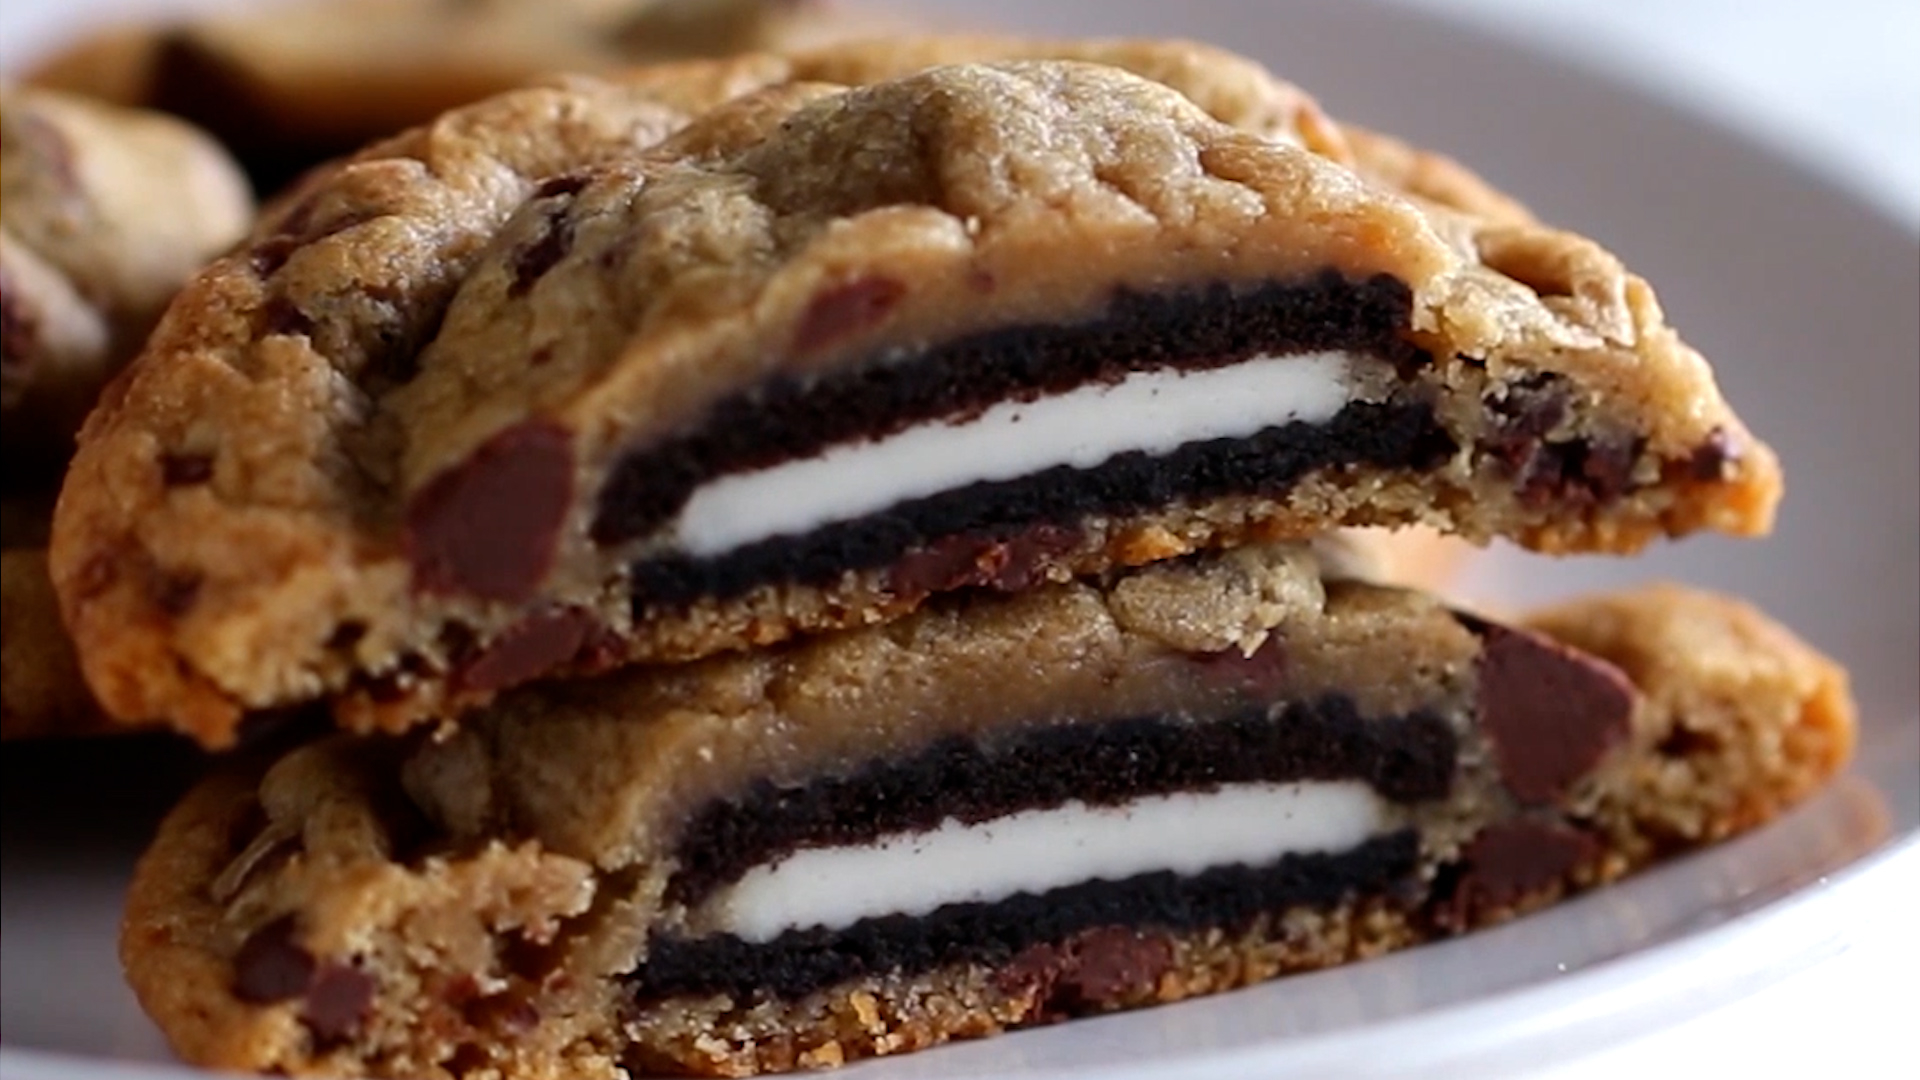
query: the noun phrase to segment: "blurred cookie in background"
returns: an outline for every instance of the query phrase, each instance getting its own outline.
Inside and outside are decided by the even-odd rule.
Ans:
[[[28,77],[37,84],[174,113],[214,132],[240,158],[261,194],[271,194],[308,167],[454,108],[549,73],[604,71],[637,62],[806,45],[868,26],[817,0],[299,0],[269,8],[217,13],[177,22],[111,28],[76,41],[40,64]]]
[[[178,288],[195,270],[239,239],[251,222],[253,205],[244,177],[217,141],[175,118],[38,89],[5,88],[0,91],[0,310],[4,318],[0,347],[0,444],[5,450],[4,488],[7,493],[52,492],[72,451],[74,435],[101,388],[138,349]]]

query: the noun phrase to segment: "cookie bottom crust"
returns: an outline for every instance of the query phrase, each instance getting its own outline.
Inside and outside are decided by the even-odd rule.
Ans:
[[[122,957],[139,998],[184,1058],[199,1065],[309,1075],[547,1080],[667,1074],[737,1076],[837,1065],[1079,1016],[1178,1001],[1366,958],[1501,922],[1669,856],[1769,820],[1824,781],[1838,761],[1831,731],[1813,730],[1764,751],[1735,743],[1710,751],[1700,741],[1648,767],[1664,779],[1603,807],[1581,827],[1598,842],[1578,864],[1513,896],[1411,906],[1378,896],[1258,916],[1242,929],[1098,928],[996,965],[967,962],[915,974],[863,976],[793,1000],[687,995],[639,1007],[608,953],[619,951],[618,907],[561,904],[594,875],[586,865],[534,849],[494,846],[477,856],[411,870],[362,852],[359,872],[394,879],[390,922],[413,940],[388,942],[364,962],[386,986],[358,1038],[329,1040],[316,1035],[310,1006],[249,1002],[235,995],[234,945],[206,885],[234,866],[236,843],[259,825],[251,777],[216,777],[175,812],[136,877],[123,934]],[[575,983],[563,978],[525,996],[484,996],[476,988],[523,982],[508,940],[515,928],[552,921],[580,937],[534,950],[607,973]],[[1152,961],[1137,968],[1102,962],[1097,944],[1131,943]]]
[[[1854,720],[1843,673],[1748,607],[1682,590],[1652,589],[1537,614],[1527,625],[1613,662],[1645,696],[1620,757],[1589,788],[1553,803],[1498,811],[1460,845],[1333,890],[1269,893],[1258,905],[1207,909],[1184,921],[1143,910],[1099,909],[992,949],[852,969],[780,990],[768,980],[642,988],[648,938],[676,928],[656,920],[672,869],[654,861],[589,863],[487,825],[472,841],[455,842],[431,828],[400,785],[410,741],[332,739],[283,758],[264,784],[265,763],[208,781],[168,817],[131,886],[121,952],[134,990],[181,1056],[198,1065],[309,1075],[540,1080],[563,1077],[622,1078],[663,1071],[728,1076],[838,1063],[1075,1016],[1178,1000],[1473,930],[1770,820],[1828,780],[1850,755]]]
[[[1469,899],[1447,872],[1430,902],[1412,905],[1388,894],[1352,896],[1332,906],[1299,905],[1260,914],[1231,926],[1170,929],[1151,924],[1096,927],[1024,949],[1002,964],[956,963],[913,975],[890,974],[856,978],[801,997],[690,995],[651,1003],[620,1026],[631,1041],[621,1063],[636,1075],[747,1076],[829,1066],[1082,1017],[1186,1000],[1254,985],[1281,976],[1345,964],[1503,921],[1547,905],[1571,891],[1614,879],[1631,869],[1627,861],[1590,847],[1587,856],[1559,875],[1492,902]],[[1418,888],[1403,881],[1396,892]]]
[[[1261,917],[1241,930],[1208,929],[1172,932],[1117,927],[1087,932],[1050,949],[1036,949],[1007,965],[956,964],[909,978],[877,977],[855,980],[795,1001],[738,1002],[723,996],[674,1000],[622,1026],[634,1041],[622,1063],[636,1075],[656,1074],[737,1077],[832,1066],[1082,1017],[1174,1002],[1235,990],[1276,978],[1380,956],[1431,939],[1437,931],[1414,913],[1377,898],[1351,901],[1326,911],[1301,908]],[[1569,885],[1557,882],[1532,891],[1482,918],[1484,925],[1546,906],[1566,893]],[[1603,867],[1584,869],[1582,883],[1598,883]]]

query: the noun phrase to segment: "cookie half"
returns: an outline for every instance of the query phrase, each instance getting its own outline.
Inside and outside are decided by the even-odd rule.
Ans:
[[[60,93],[0,86],[0,317],[0,448],[6,456],[5,494],[46,493],[56,489],[82,420],[102,387],[136,351],[174,294],[201,266],[242,238],[254,211],[245,181],[228,155],[208,135],[165,115],[102,105]]]
[[[1660,533],[1764,531],[1779,491],[1776,462],[1727,409],[1704,362],[1663,324],[1649,288],[1591,242],[1541,226],[1511,205],[1484,219],[1416,191],[1404,196],[1316,149],[1311,109],[1258,110],[1260,134],[1224,126],[1168,86],[1087,62],[946,66],[858,90],[788,83],[728,104],[643,156],[634,149],[688,105],[795,71],[798,62],[752,59],[614,84],[580,82],[495,100],[314,180],[252,248],[205,274],[118,398],[97,417],[63,503],[53,562],[91,680],[114,715],[161,718],[219,743],[243,710],[331,696],[350,725],[393,728],[457,710],[542,673],[681,659],[897,617],[933,594],[973,587],[1007,590],[1259,539],[1311,535],[1339,525],[1423,523],[1476,540],[1503,534],[1544,550],[1631,551]],[[1435,171],[1401,164],[1436,194]]]
[[[1575,604],[1515,627],[1460,613],[1421,594],[1339,579],[1305,549],[1277,545],[1144,569],[1110,582],[932,605],[896,623],[742,657],[513,693],[444,742],[334,739],[200,788],[169,819],[137,872],[122,950],[139,997],[186,1059],[203,1065],[338,1075],[748,1075],[906,1051],[1051,1020],[1192,997],[1471,930],[1769,819],[1819,785],[1850,753],[1854,716],[1841,671],[1748,607],[1670,587]]]

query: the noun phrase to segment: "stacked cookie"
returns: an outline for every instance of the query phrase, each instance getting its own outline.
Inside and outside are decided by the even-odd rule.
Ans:
[[[186,1058],[217,1066],[369,1076],[736,1075],[833,1064],[1051,1020],[1196,996],[1473,929],[1769,819],[1829,777],[1849,753],[1853,712],[1838,668],[1738,601],[1664,587],[1501,622],[1395,583],[1348,527],[1422,527],[1547,551],[1629,553],[1661,535],[1765,533],[1781,488],[1777,463],[1722,401],[1706,363],[1666,326],[1650,288],[1590,240],[1550,228],[1455,164],[1325,117],[1309,97],[1245,60],[1194,44],[936,39],[878,41],[569,78],[468,105],[300,179],[236,251],[200,272],[86,427],[55,518],[52,573],[90,685],[109,714],[232,746],[249,717],[323,710],[345,731],[208,780],[165,823],[132,888],[122,953],[139,996]]]

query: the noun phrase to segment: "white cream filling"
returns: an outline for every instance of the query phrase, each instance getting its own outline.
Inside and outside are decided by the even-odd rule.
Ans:
[[[801,850],[776,863],[756,867],[707,902],[698,921],[703,929],[734,934],[749,942],[766,942],[789,930],[815,927],[844,928],[866,918],[892,914],[922,915],[951,903],[990,902],[1096,880],[1118,880],[1161,870],[1187,875],[1222,866],[1271,864],[1288,853],[1344,851],[1387,831],[1396,821],[1394,808],[1361,781],[1233,784],[1208,792],[1145,797],[1115,807],[1090,807],[1078,801],[968,825],[951,818],[930,831],[886,837],[867,845]]]
[[[675,542],[686,555],[714,556],[775,536],[801,534],[828,524],[852,520],[901,503],[978,483],[1016,479],[1062,465],[1089,469],[1121,453],[1139,451],[1158,456],[1199,440],[1248,437],[1266,428],[1294,422],[1321,423],[1335,416],[1350,399],[1348,353],[1325,352],[1256,358],[1207,371],[1137,371],[1115,383],[1084,386],[1053,396],[998,404],[965,421],[927,423],[875,440],[832,447],[814,457],[716,478],[696,490],[671,528]]]

